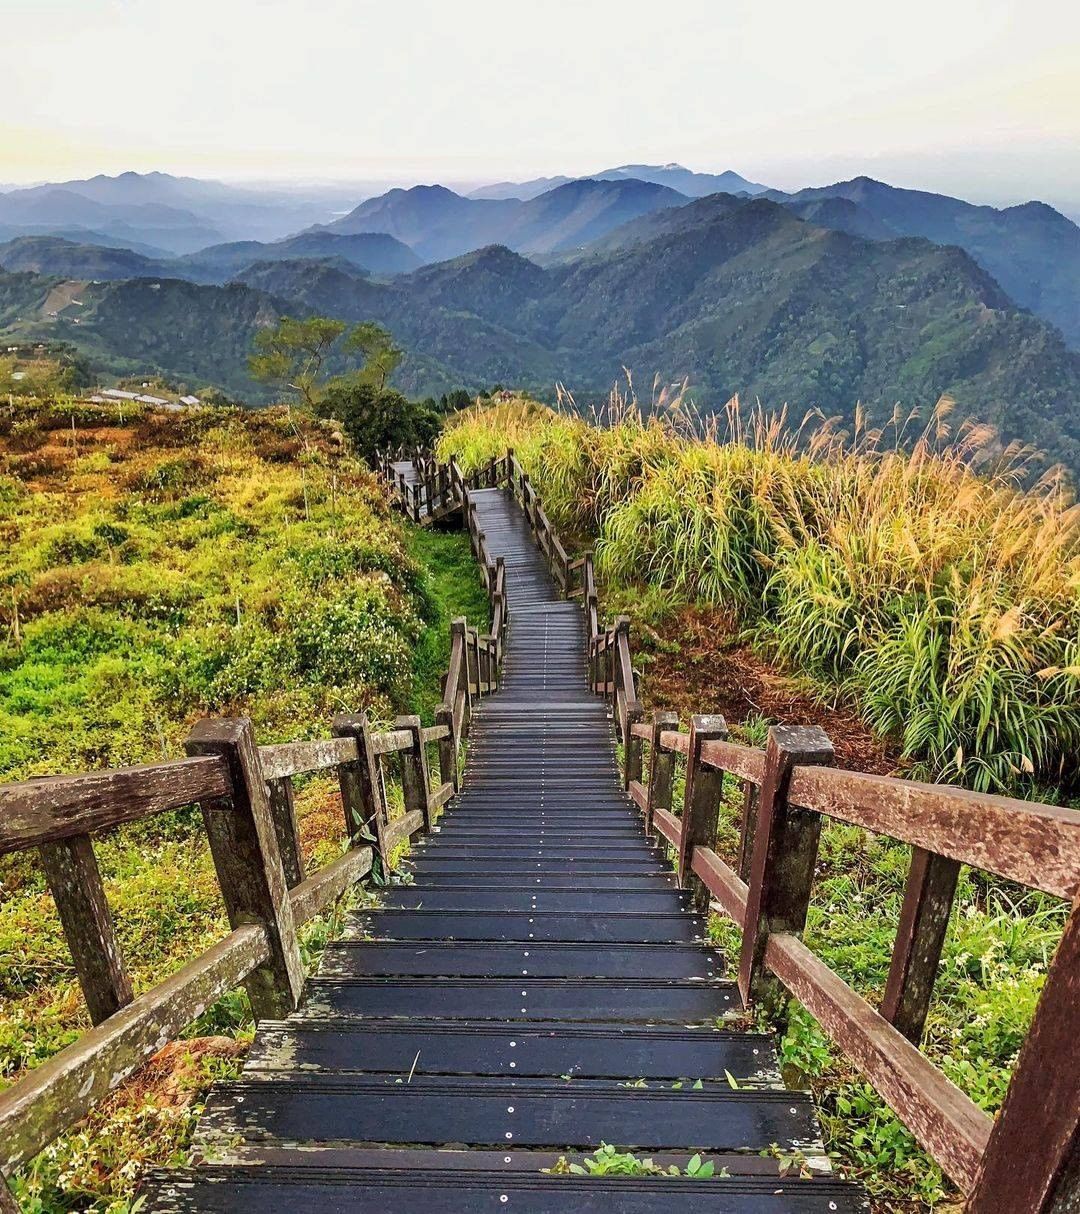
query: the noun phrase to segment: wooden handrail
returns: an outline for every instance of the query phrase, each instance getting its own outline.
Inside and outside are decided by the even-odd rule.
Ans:
[[[1017,1135],[1034,1118],[1040,1122],[1040,1141],[1052,1145],[1049,1164],[1016,1170],[1008,1160],[1008,1139],[991,1131],[994,1122],[918,1050],[918,1045],[834,973],[794,932],[765,928],[762,964],[810,1012],[963,1192],[969,1193],[971,1214],[993,1214],[1004,1208],[1052,1213],[1050,1203],[1076,1163],[1075,1133],[1080,1112],[1077,1101],[1075,1032],[1059,1031],[1073,1014],[1080,974],[1073,972],[1071,989],[1062,979],[1048,985],[1029,1034],[1056,1041],[1053,1058],[1024,1049],[1006,1103]],[[911,843],[1072,901],[1080,889],[1080,812],[948,787],[796,763],[790,768],[779,803],[770,792],[769,819],[789,811],[829,816]],[[753,886],[765,870],[757,869],[748,885],[717,853],[711,841],[685,848],[688,813],[677,817],[657,788],[670,788],[670,771],[659,781],[634,779],[629,791],[654,831],[676,851],[687,851],[690,870],[719,907],[743,929],[745,958],[747,933],[763,897]],[[712,739],[699,743],[697,761],[714,770],[731,773],[749,786],[769,787],[769,751]],[[924,1005],[931,995],[925,965],[936,967],[940,940],[916,919],[898,936],[895,955],[918,956],[923,968],[902,972],[901,981],[918,982],[908,993]],[[649,744],[653,759],[682,753],[693,764],[691,734],[640,722],[629,729],[634,748]],[[1036,1069],[1049,1067],[1062,1094],[1050,1110],[1039,1095],[1047,1086],[1032,1078]],[[759,865],[767,823],[744,815],[744,831],[757,832]],[[1065,937],[1080,939],[1080,904],[1077,900]],[[1072,953],[1054,964],[1079,966]],[[1025,1162],[1039,1158],[1033,1141]],[[923,1011],[914,1016],[920,1031]]]
[[[202,755],[153,764],[0,785],[0,855],[112,827],[224,794],[228,788],[228,771],[220,758]]]

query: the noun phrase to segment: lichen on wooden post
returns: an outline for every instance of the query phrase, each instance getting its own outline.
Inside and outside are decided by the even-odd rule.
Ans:
[[[271,953],[267,962],[255,969],[245,983],[256,1019],[281,1017],[296,1009],[305,980],[278,843],[251,721],[240,719],[207,719],[196,724],[184,745],[189,754],[218,754],[229,767],[232,795],[204,802],[201,806],[217,874],[230,922],[234,928],[254,922],[264,928]]]
[[[334,736],[354,739],[357,749],[357,761],[338,765],[338,773],[346,831],[352,847],[366,835],[374,844],[377,855],[385,861],[384,839],[386,823],[386,813],[381,791],[381,782],[371,741],[370,725],[366,713],[335,716],[331,728]]]
[[[403,799],[406,813],[416,810],[421,812],[425,831],[430,831],[432,825],[430,804],[431,792],[429,772],[421,730],[421,721],[418,715],[398,716],[394,722],[394,729],[408,731],[413,739],[410,748],[401,752]]]
[[[130,979],[126,973],[90,837],[84,834],[41,845],[39,850],[48,883],[57,907],[66,940],[92,1022],[97,1025],[131,1001],[133,993]]]

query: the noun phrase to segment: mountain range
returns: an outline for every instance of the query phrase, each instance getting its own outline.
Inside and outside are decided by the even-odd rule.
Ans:
[[[388,235],[373,233],[342,235],[321,231],[310,231],[276,242],[241,241],[215,245],[181,257],[146,256],[128,249],[80,243],[56,236],[23,236],[0,245],[0,268],[97,281],[147,277],[179,278],[199,283],[224,283],[255,262],[297,259],[338,259],[347,266],[379,275],[391,275],[410,271],[422,265],[420,258],[407,246]]]
[[[638,180],[666,186],[690,198],[701,197],[718,192],[753,195],[764,192],[768,187],[749,181],[731,170],[718,174],[694,172],[678,164],[673,163],[660,166],[637,164],[625,165],[588,174],[586,178],[596,180]],[[503,199],[512,198],[527,200],[574,180],[565,176],[539,178],[523,182],[502,182],[478,188],[470,192],[468,197],[475,199]]]
[[[338,260],[258,261],[224,288],[156,278],[82,284],[30,273],[0,275],[0,327],[19,314],[23,336],[58,336],[115,365],[151,367],[195,383],[214,382],[257,399],[260,390],[247,380],[244,361],[256,330],[281,315],[316,313],[385,324],[409,353],[399,377],[406,390],[423,393],[502,380],[543,392],[563,380],[586,396],[603,394],[625,365],[640,383],[688,375],[701,407],[719,409],[733,392],[849,416],[858,400],[884,418],[895,402],[931,404],[944,391],[956,396],[963,409],[1080,466],[1080,359],[1053,328],[1018,307],[993,278],[962,250],[915,238],[878,241],[809,224],[773,200],[714,196],[686,205],[677,224],[670,209],[635,219],[586,255],[544,267],[502,246],[492,246],[380,282]]]
[[[377,232],[389,234],[409,245],[424,261],[440,261],[495,243],[526,253],[547,254],[579,248],[625,222],[651,211],[683,205],[687,197],[665,186],[633,179],[614,181],[586,179],[570,181],[528,200],[466,198],[438,185],[398,189],[366,201],[322,230],[342,234]]]
[[[566,181],[531,197],[467,197],[436,185],[388,191],[332,219],[280,240],[224,242],[179,255],[155,255],[63,238],[16,239],[0,247],[0,337],[68,340],[108,371],[157,370],[198,387],[210,382],[253,400],[267,399],[266,390],[248,380],[245,359],[256,331],[281,315],[317,313],[384,324],[408,352],[397,378],[403,389],[422,394],[501,381],[546,394],[561,380],[585,398],[603,395],[625,365],[640,383],[688,375],[700,409],[718,409],[734,393],[850,417],[858,400],[881,418],[897,403],[931,405],[943,391],[956,397],[961,410],[1080,466],[1080,229],[1043,203],[997,209],[864,179],[788,194],[763,189],[690,197],[661,182],[622,175],[648,166],[627,166],[603,177]],[[653,176],[687,171],[662,165]],[[160,200],[131,206],[170,207]]]

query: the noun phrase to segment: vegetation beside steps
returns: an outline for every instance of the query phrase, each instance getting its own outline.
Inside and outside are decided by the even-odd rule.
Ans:
[[[282,409],[162,413],[129,404],[97,406],[61,400],[16,402],[0,420],[0,781],[158,760],[179,755],[193,720],[208,714],[250,715],[261,742],[277,743],[324,735],[334,713],[366,710],[376,724],[413,711],[430,724],[448,651],[448,621],[458,614],[487,625],[487,601],[466,536],[409,529],[389,510],[384,489],[348,451],[337,426]],[[13,1185],[23,1210],[44,1214],[86,1209],[124,1214],[146,1167],[181,1162],[203,1090],[238,1066],[252,1027],[247,996],[239,989],[219,1000],[155,1061],[19,1174]],[[97,860],[137,994],[225,935],[227,924],[201,819],[191,807],[125,826],[96,842]],[[84,1033],[88,1020],[53,902],[33,852],[0,858],[0,1089]],[[307,871],[320,869],[342,853],[342,815],[335,778],[319,775],[296,781],[294,798]],[[310,921],[300,937],[310,969],[341,910]]]
[[[876,705],[895,695],[933,721],[929,735],[947,740],[937,749],[903,733],[860,748],[882,772],[906,745],[908,768],[1046,797],[1048,783],[1067,778],[1075,757],[1078,597],[1077,512],[1053,485],[1021,494],[1006,481],[973,479],[957,452],[936,454],[926,444],[916,458],[853,452],[833,444],[804,459],[760,427],[735,449],[690,437],[677,417],[645,421],[631,410],[616,413],[605,428],[522,401],[461,414],[440,439],[441,456],[455,455],[466,475],[512,447],[554,519],[596,545],[606,604],[634,616],[634,663],[641,668],[647,707],[671,708],[670,689],[697,712],[731,711],[726,689],[741,680],[734,638],[749,635],[800,681],[769,671],[773,694],[728,720],[738,741],[761,747],[770,722],[850,725],[851,706],[829,715],[837,696],[880,726]],[[1063,901],[963,867],[960,871],[922,1051],[988,1113],[999,1109],[1068,913]],[[783,1042],[783,1058],[814,1085],[830,1153],[870,1190],[876,1211],[901,1214],[953,1208],[959,1196],[935,1164],[804,1007],[795,1005]],[[815,953],[876,1008],[884,993],[911,849],[842,822],[825,821],[805,939]],[[744,788],[729,775],[724,781],[717,851],[729,863],[737,863]],[[922,617],[925,627],[902,634],[907,649],[875,648],[889,613]],[[907,676],[902,689],[867,699],[865,679],[892,663]],[[739,932],[727,917],[712,916],[709,930],[730,956],[738,956]],[[781,619],[788,644],[778,646]]]
[[[963,428],[954,442],[946,401],[924,427],[898,418],[892,432],[843,438],[826,426],[799,434],[766,416],[741,417],[734,405],[704,438],[694,434],[689,416],[665,405],[648,417],[617,396],[601,425],[526,401],[463,411],[450,420],[437,445],[442,459],[454,454],[466,476],[511,446],[560,532],[592,538],[605,592],[632,587],[655,607],[690,601],[724,609],[790,668],[854,699],[869,723],[896,740],[910,770],[984,791],[1025,790],[1037,796],[1075,776],[1080,743],[1080,512],[1067,485],[1051,474],[1025,492],[1015,486],[1025,469],[1019,453],[994,456],[986,430]]]

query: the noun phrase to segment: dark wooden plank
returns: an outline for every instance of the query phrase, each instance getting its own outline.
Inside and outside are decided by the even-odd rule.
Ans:
[[[795,936],[781,932],[768,937],[764,961],[785,986],[803,1004],[957,1185],[965,1190],[971,1187],[990,1136],[991,1120],[906,1039]],[[984,1207],[995,1214],[1015,1209],[1018,1214],[1023,1207],[996,1205]]]
[[[502,1075],[508,1078],[568,1075],[577,1078],[712,1078],[724,1081],[726,1070],[738,1079],[754,1078],[776,1083],[779,1073],[772,1037],[755,1033],[573,1021],[534,1025],[522,1022],[479,1020],[452,1021],[415,1017],[392,1019],[338,1017],[327,1021],[304,1016],[262,1029],[253,1044],[248,1071],[311,1070],[401,1073],[436,1074]]]
[[[1037,889],[1073,901],[1080,895],[1080,811],[974,792],[959,788],[843,771],[799,767],[791,777],[790,796],[793,802]]]
[[[296,1007],[305,979],[278,845],[250,718],[210,719],[197,722],[185,744],[190,754],[217,754],[229,765],[230,796],[202,801],[201,806],[221,890],[232,928],[256,921],[264,927],[269,947],[269,960],[253,972],[245,983],[256,1019],[285,1015]]]
[[[0,854],[93,832],[224,794],[228,786],[228,770],[218,758],[207,756],[113,770],[0,785]]]
[[[796,764],[831,763],[834,749],[824,732],[816,727],[774,726],[769,732],[739,966],[739,987],[745,1001],[764,1003],[766,1010],[779,1015],[785,1002],[777,985],[764,971],[765,942],[772,932],[801,933],[805,925],[820,832],[820,817],[815,813],[789,805],[788,784]]]
[[[40,846],[39,850],[48,883],[58,910],[67,943],[92,1022],[99,1024],[132,999],[132,986],[124,965],[91,841],[87,834]]]
[[[688,1182],[685,1178],[541,1175],[535,1162],[530,1169],[535,1175],[457,1171],[442,1164],[425,1173],[415,1164],[406,1172],[296,1169],[296,1150],[283,1168],[207,1166],[195,1172],[159,1173],[150,1183],[154,1214],[263,1214],[283,1203],[298,1214],[324,1210],[329,1214],[416,1214],[462,1214],[507,1208],[517,1214],[764,1214],[865,1214],[866,1202],[857,1186],[821,1178],[808,1182],[798,1177],[734,1176],[717,1184]],[[677,1160],[650,1148],[647,1154],[658,1162],[686,1164],[687,1151]],[[444,1152],[409,1151],[410,1156],[440,1155]],[[719,1168],[727,1157],[709,1153]],[[581,1156],[567,1151],[570,1161]]]
[[[692,889],[695,907],[700,911],[707,908],[709,890],[697,879],[692,877],[691,863],[693,850],[699,846],[714,850],[717,836],[719,807],[722,793],[723,772],[704,764],[701,757],[702,746],[708,741],[727,738],[727,725],[722,715],[693,715],[691,722],[682,827],[678,851],[677,871],[680,885]]]
[[[957,862],[919,848],[913,848],[898,930],[892,954],[890,970],[881,1006],[882,1015],[917,1046],[921,1040],[937,974],[960,868]]]
[[[236,1083],[210,1096],[204,1118],[217,1139],[255,1133],[293,1141],[340,1142],[382,1140],[439,1144],[468,1140],[476,1144],[532,1146],[566,1145],[599,1146],[602,1140],[642,1147],[763,1150],[779,1140],[812,1140],[816,1135],[813,1106],[805,1094],[771,1091],[679,1091],[590,1086],[587,1081],[545,1085],[494,1079],[471,1083],[435,1077],[415,1077],[410,1085],[373,1077],[294,1075],[287,1080]]]
[[[1006,1099],[996,1121],[966,1209],[969,1214],[996,1214],[1003,1210],[1023,1210],[1027,1214],[1073,1214],[1080,1206],[1080,1039],[1076,1014],[1080,1003],[1080,904],[1074,907],[1052,963],[1030,1030],[1020,1051]]]

